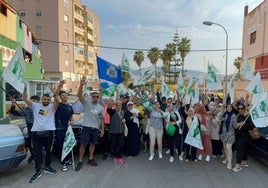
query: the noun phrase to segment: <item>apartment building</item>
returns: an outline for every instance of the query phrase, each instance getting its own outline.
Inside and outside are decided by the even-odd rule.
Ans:
[[[256,72],[260,72],[261,78],[263,81],[268,80],[268,21],[267,17],[268,7],[268,0],[265,0],[249,13],[248,9],[248,5],[244,7],[244,12],[243,35],[242,42],[243,56],[248,58],[252,69]],[[268,90],[267,86],[266,87]]]
[[[96,54],[101,53],[98,47],[100,44],[100,22],[98,16],[86,6],[82,5],[80,0],[7,0],[18,11],[20,15],[29,25],[33,30],[36,36],[41,51],[44,69],[44,80],[58,81],[62,79],[67,79],[66,90],[75,90],[76,92],[81,75],[85,75],[92,80],[97,80]]]

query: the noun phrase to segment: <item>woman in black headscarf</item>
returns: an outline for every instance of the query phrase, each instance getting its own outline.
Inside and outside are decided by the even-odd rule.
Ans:
[[[225,159],[222,161],[225,165],[227,162],[227,169],[232,169],[232,146],[235,142],[235,131],[234,127],[236,123],[236,116],[233,112],[233,106],[230,104],[228,104],[226,108],[226,110],[223,114],[221,118],[221,124],[219,132],[221,141],[222,141],[224,147]]]

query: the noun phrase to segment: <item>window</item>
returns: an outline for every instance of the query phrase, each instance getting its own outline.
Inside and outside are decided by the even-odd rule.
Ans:
[[[64,6],[68,8],[69,6],[69,0],[64,0]]]
[[[64,15],[64,20],[67,24],[68,22],[68,16],[66,15]]]
[[[64,45],[65,52],[69,52],[69,46],[68,45]]]
[[[67,60],[65,60],[65,65],[68,66],[69,66],[69,61]]]
[[[42,15],[41,10],[36,10],[36,16],[41,16]]]
[[[250,44],[251,44],[255,43],[256,39],[256,31],[255,31],[251,33],[250,36]]]
[[[0,10],[1,14],[5,15],[6,17],[7,15],[7,7],[5,7],[1,2],[0,5]]]
[[[41,33],[41,31],[42,27],[40,26],[36,26],[35,29],[37,33]]]
[[[69,31],[67,30],[65,30],[65,34],[66,38],[69,38]]]
[[[26,15],[25,11],[19,11],[19,15],[22,17],[24,17]]]

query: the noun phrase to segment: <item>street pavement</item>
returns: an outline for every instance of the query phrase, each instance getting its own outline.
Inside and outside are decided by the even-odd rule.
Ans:
[[[102,155],[96,153],[95,158],[99,165],[96,167],[87,166],[87,157],[85,157],[83,167],[79,172],[75,172],[70,165],[67,172],[60,171],[60,164],[54,155],[53,162],[51,166],[57,170],[57,174],[53,175],[42,173],[42,176],[34,183],[28,183],[34,172],[34,163],[28,164],[26,159],[18,168],[0,173],[0,188],[32,188],[36,187],[41,188],[126,188],[172,188],[176,187],[183,188],[263,188],[267,187],[268,181],[268,167],[250,157],[249,160],[249,167],[237,173],[227,169],[225,165],[221,163],[222,158],[211,158],[210,162],[201,161],[197,163],[191,162],[187,163],[179,160],[177,155],[173,163],[169,163],[169,155],[165,154],[163,159],[159,159],[157,155],[153,161],[148,161],[149,153],[141,153],[135,157],[128,157],[126,164],[114,164],[113,159],[109,157],[107,160],[102,160]],[[75,155],[76,163],[79,156]]]

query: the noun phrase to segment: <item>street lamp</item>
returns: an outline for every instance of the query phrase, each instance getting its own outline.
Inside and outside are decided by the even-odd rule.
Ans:
[[[215,25],[217,25],[221,27],[224,31],[226,35],[226,53],[225,57],[226,55],[225,71],[225,76],[224,83],[225,81],[224,90],[224,100],[226,103],[227,95],[227,73],[228,57],[228,34],[226,29],[223,25],[209,21],[204,21],[203,24],[206,25],[210,26],[214,24]]]

